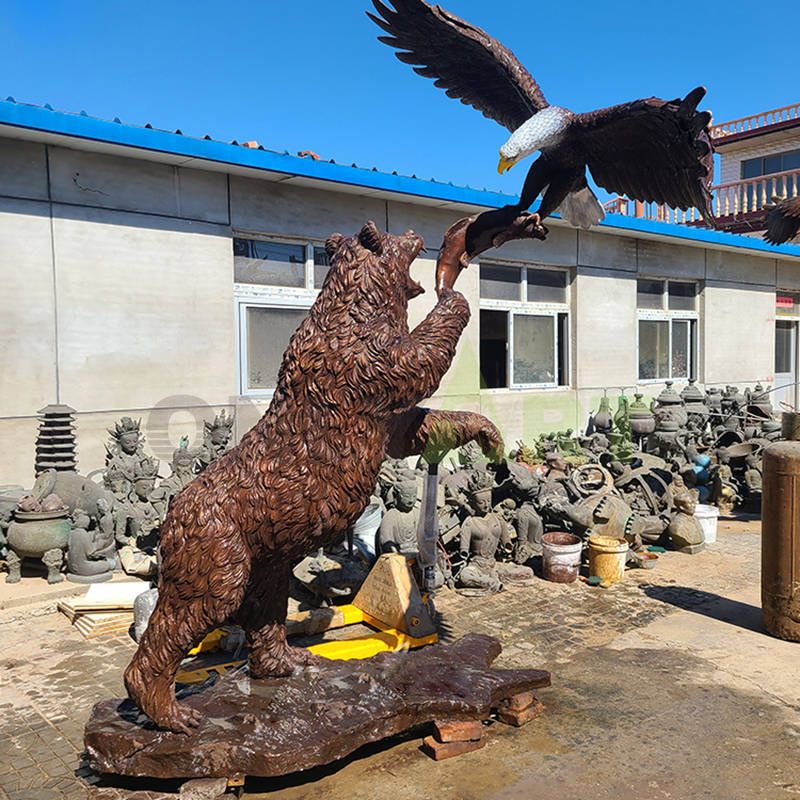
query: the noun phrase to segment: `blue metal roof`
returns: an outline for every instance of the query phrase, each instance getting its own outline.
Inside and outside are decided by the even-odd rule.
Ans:
[[[10,97],[0,103],[0,124],[39,132],[200,160],[370,189],[479,207],[496,208],[516,201],[517,197],[498,192],[379,171],[298,156],[211,139],[185,136],[180,130],[169,131],[123,123],[117,118],[112,121],[92,117],[83,112],[77,114],[57,111],[48,105],[42,106],[19,103]],[[701,228],[696,228],[626,216],[609,214],[600,227],[623,231],[637,232],[713,245],[745,249],[800,258],[800,245],[772,246],[760,239]]]

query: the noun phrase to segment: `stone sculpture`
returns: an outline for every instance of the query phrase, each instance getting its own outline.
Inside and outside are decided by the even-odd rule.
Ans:
[[[204,422],[204,436],[203,443],[196,455],[196,471],[201,472],[230,449],[234,423],[235,419],[234,415],[227,415],[224,409],[214,417],[213,423]]]
[[[460,534],[460,557],[463,565],[458,576],[458,583],[462,592],[474,595],[483,595],[500,591],[502,584],[498,574],[495,555],[500,544],[509,540],[507,527],[504,519],[492,510],[492,494],[493,484],[485,474],[475,472],[466,492],[473,513],[462,524]]]
[[[694,515],[697,504],[694,494],[688,490],[684,490],[674,495],[674,505],[675,513],[666,529],[666,533],[673,547],[679,550],[694,553],[703,546],[704,540],[703,532],[699,522]]]
[[[67,580],[77,583],[96,583],[110,580],[117,565],[115,542],[112,531],[99,527],[93,531],[89,530],[91,524],[89,515],[81,509],[77,509],[72,516],[72,529],[69,535],[67,555]]]
[[[32,495],[23,496],[19,501],[7,530],[7,548],[6,559],[8,572],[6,583],[18,583],[21,579],[21,570],[23,559],[39,559],[47,569],[47,583],[54,584],[63,581],[62,568],[71,528],[67,509],[62,500],[56,494],[50,494],[42,499]]]
[[[412,332],[407,323],[407,302],[423,290],[410,276],[410,267],[424,243],[413,231],[399,236],[381,233],[371,221],[355,236],[331,235],[325,246],[333,266],[313,307],[291,339],[278,375],[277,387],[267,413],[236,447],[212,463],[173,500],[161,530],[159,598],[138,650],[124,675],[128,693],[146,715],[163,728],[185,732],[199,724],[197,711],[175,700],[173,680],[182,657],[211,629],[228,620],[237,620],[247,634],[250,674],[255,677],[282,677],[310,659],[308,651],[288,646],[285,625],[291,561],[341,539],[369,502],[385,452],[396,459],[424,453],[430,439],[438,451],[476,440],[490,459],[502,457],[502,439],[492,423],[478,414],[426,410],[415,405],[434,392],[453,359],[456,345],[470,315],[466,299],[452,287],[459,273],[480,249],[466,243],[474,217],[457,222],[447,233],[437,263],[437,304]],[[526,215],[479,244],[484,250],[503,239],[545,235]]]
[[[419,523],[419,508],[417,504],[417,483],[415,479],[401,481],[393,488],[393,503],[382,519],[378,535],[380,547],[375,549],[380,553],[399,552],[405,555],[415,555],[417,550],[417,530]]]
[[[161,482],[159,487],[163,492],[163,502],[167,508],[173,497],[195,478],[195,454],[188,448],[188,437],[184,436],[180,438],[179,447],[174,450],[171,465],[171,474]]]
[[[144,465],[153,460],[144,453],[143,447],[145,438],[141,431],[141,419],[135,420],[129,417],[123,417],[116,423],[114,429],[108,429],[112,441],[106,445],[106,470],[122,474],[131,485],[142,471]]]

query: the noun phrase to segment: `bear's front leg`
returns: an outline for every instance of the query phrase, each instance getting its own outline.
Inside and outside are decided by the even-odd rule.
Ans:
[[[486,456],[494,463],[504,458],[504,445],[502,437],[495,425],[487,418],[477,413],[440,411],[417,407],[397,416],[393,423],[387,450],[391,458],[403,458],[414,455],[424,455],[429,462],[438,462],[445,453],[473,441],[477,442]]]
[[[307,665],[317,660],[307,649],[290,646],[287,641],[285,624],[287,615],[290,575],[289,566],[264,569],[257,578],[252,578],[245,600],[239,612],[239,622],[246,635],[249,652],[249,669],[251,677],[259,679],[290,676],[296,667]]]

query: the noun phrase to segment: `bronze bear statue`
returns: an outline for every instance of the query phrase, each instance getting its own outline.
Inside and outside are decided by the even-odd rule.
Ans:
[[[463,263],[464,231],[442,251],[437,267],[437,304],[412,332],[407,321],[408,300],[424,290],[410,277],[410,266],[424,245],[421,237],[410,231],[400,236],[381,233],[371,221],[358,234],[348,238],[335,234],[325,244],[333,265],[307,317],[292,336],[282,362],[272,403],[262,418],[234,448],[213,463],[174,498],[161,531],[161,561],[158,602],[124,679],[129,695],[146,715],[164,729],[185,733],[200,722],[195,711],[175,699],[174,680],[182,658],[210,631],[223,623],[238,623],[247,635],[250,675],[260,678],[285,676],[310,659],[308,651],[288,646],[285,627],[291,563],[318,548],[338,542],[367,505],[383,459],[421,454],[432,439],[439,450],[476,440],[491,459],[502,458],[503,442],[493,423],[478,414],[434,411],[415,406],[435,392],[454,357],[457,343],[470,317],[468,302],[452,285]]]

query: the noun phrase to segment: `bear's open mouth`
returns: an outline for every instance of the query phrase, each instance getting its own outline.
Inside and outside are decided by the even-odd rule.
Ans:
[[[421,237],[410,232],[406,235],[405,246],[409,256],[405,271],[406,289],[406,295],[408,299],[412,299],[426,292],[421,285],[411,277],[410,270],[419,253],[425,250],[423,241]]]

